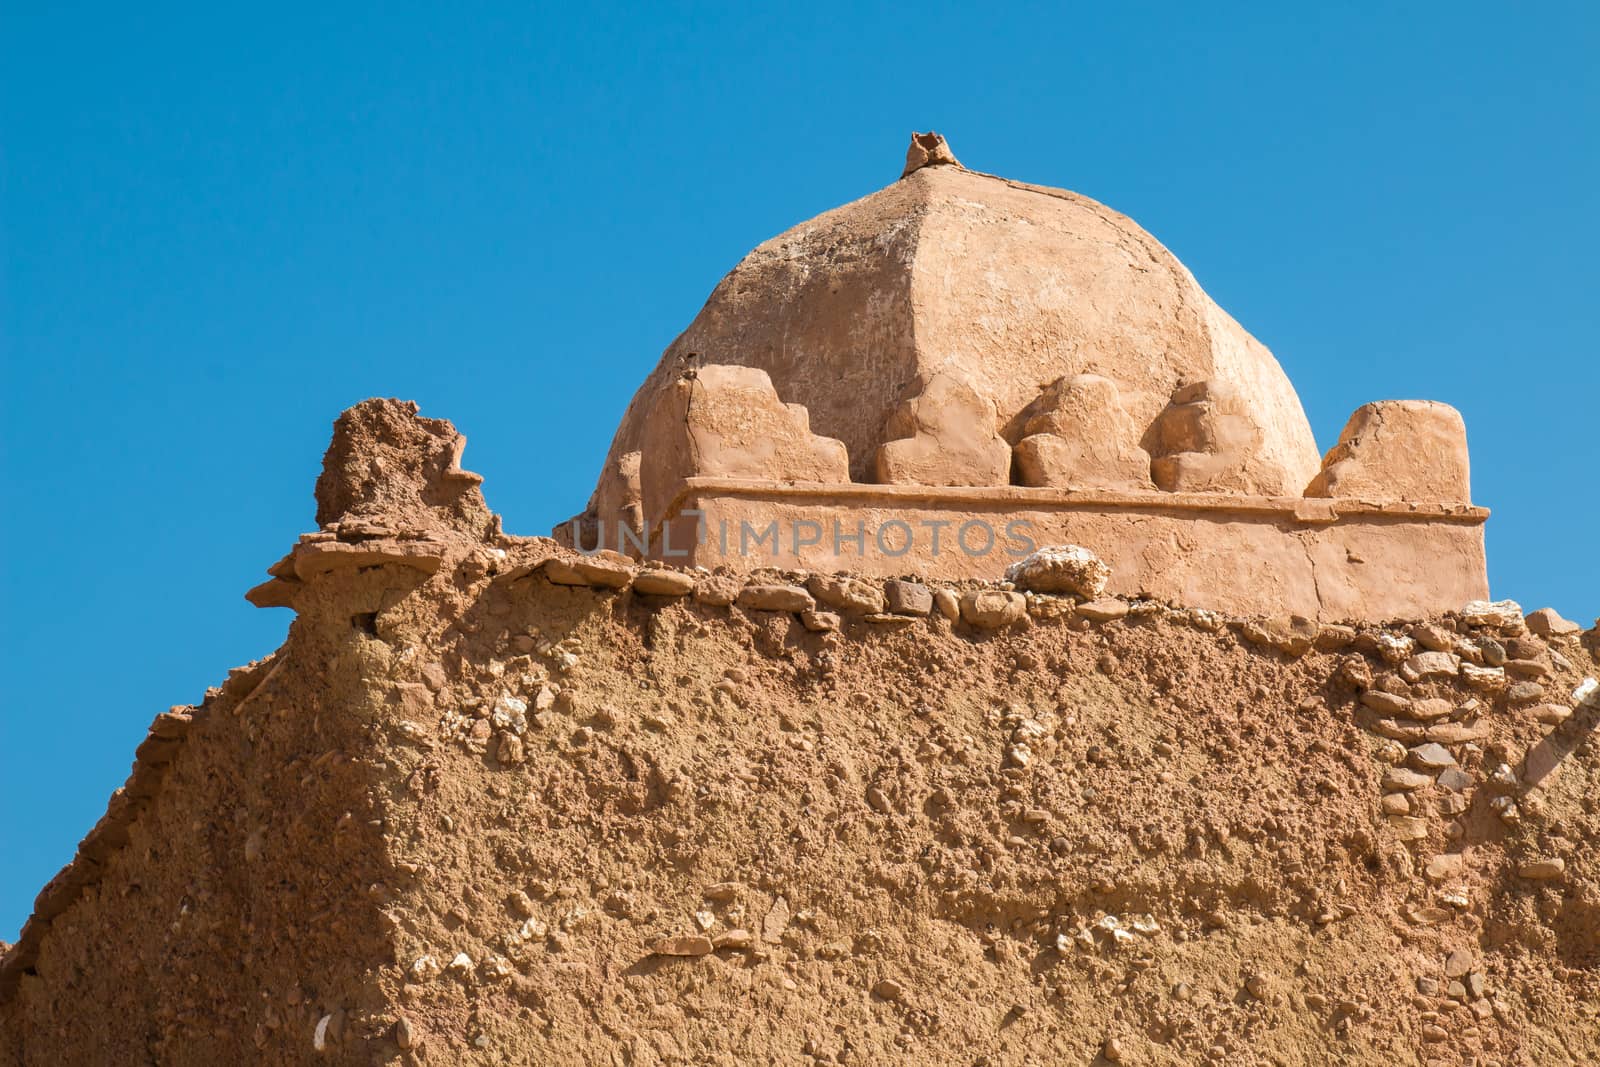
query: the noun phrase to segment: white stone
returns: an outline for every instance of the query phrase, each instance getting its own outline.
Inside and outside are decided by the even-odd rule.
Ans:
[[[1398,663],[1411,656],[1415,648],[1415,641],[1408,636],[1382,632],[1377,635],[1375,640],[1381,656],[1389,663]]]
[[[1066,544],[1044,546],[1006,569],[1005,578],[1023,590],[1046,593],[1072,593],[1089,600],[1097,599],[1103,594],[1112,574],[1111,568],[1088,549],[1078,545]]]
[[[1510,600],[1493,602],[1481,601],[1470,601],[1460,609],[1461,620],[1471,626],[1486,626],[1499,627],[1522,621],[1522,609],[1517,602]]]
[[[1469,687],[1482,691],[1497,691],[1504,688],[1507,683],[1504,669],[1497,667],[1481,667],[1465,662],[1461,668],[1461,675]]]

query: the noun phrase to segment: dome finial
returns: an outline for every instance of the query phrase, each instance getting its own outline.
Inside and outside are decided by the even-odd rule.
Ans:
[[[901,176],[903,178],[924,167],[936,165],[952,165],[962,167],[952,152],[945,138],[936,132],[930,131],[926,133],[913,132],[910,145],[907,153],[905,167]]]

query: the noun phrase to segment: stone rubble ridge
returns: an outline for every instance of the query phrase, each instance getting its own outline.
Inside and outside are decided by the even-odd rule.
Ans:
[[[1178,604],[1150,596],[1103,595],[1112,570],[1085,547],[1073,545],[1046,545],[1009,567],[1003,579],[939,580],[916,576],[886,579],[868,574],[765,568],[744,572],[638,561],[608,549],[586,555],[546,537],[500,534],[496,515],[496,533],[483,541],[366,521],[339,523],[303,535],[287,555],[267,569],[272,578],[250,590],[245,597],[258,607],[292,607],[296,592],[317,576],[339,569],[396,565],[435,575],[448,560],[486,551],[490,566],[509,582],[539,572],[553,585],[639,594],[647,603],[686,597],[709,606],[813,613],[814,629],[838,629],[841,615],[858,615],[868,623],[900,623],[935,613],[980,629],[999,629],[1030,617],[1069,618],[1075,615],[1095,622],[1154,615],[1200,622],[1202,629],[1231,628],[1255,632],[1328,634],[1411,626],[1427,619],[1350,620],[1324,625],[1299,615],[1234,614]],[[1521,606],[1511,601],[1472,601],[1462,607],[1459,617],[1522,618]],[[1527,618],[1547,637],[1577,634],[1582,629],[1546,607]],[[1017,611],[976,610],[979,597],[985,605],[1016,604]],[[1301,642],[1284,640],[1285,650]]]

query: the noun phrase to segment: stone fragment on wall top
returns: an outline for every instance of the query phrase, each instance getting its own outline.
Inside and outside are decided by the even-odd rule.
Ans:
[[[1379,401],[1359,407],[1344,427],[1337,444],[1326,454],[1322,469],[1305,492],[1309,497],[1353,497],[1379,501],[1464,502],[1470,501],[1470,472],[1464,420],[1456,409],[1437,401]]]
[[[338,416],[315,489],[318,525],[356,521],[413,532],[447,528],[478,536],[488,530],[493,518],[479,490],[482,477],[459,466],[466,440],[447,420],[420,417],[416,403],[373,397],[350,408]]]

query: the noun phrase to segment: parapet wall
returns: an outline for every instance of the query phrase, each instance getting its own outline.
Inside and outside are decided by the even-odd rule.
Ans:
[[[1228,383],[1206,380],[1180,386],[1155,422],[1143,427],[1122,408],[1116,383],[1096,375],[1065,376],[1042,391],[1035,414],[1003,436],[993,402],[966,376],[940,371],[888,422],[871,483],[850,480],[854,466],[841,441],[813,434],[807,408],[780,397],[764,370],[711,364],[686,372],[651,410],[640,450],[607,472],[589,510],[556,535],[580,550],[613,549],[638,558],[743,571],[770,566],[948,578],[993,578],[1036,546],[1069,543],[1086,546],[1113,564],[1120,591],[1243,613],[1294,613],[1325,620],[1425,615],[1488,596],[1483,530],[1488,511],[1471,505],[1465,426],[1449,406],[1425,401],[1386,401],[1359,408],[1309,483],[1290,483],[1261,471],[1263,430],[1251,401]]]
[[[1442,611],[1488,595],[1483,535],[1487,510],[1470,506],[1047,488],[803,484],[688,478],[642,554],[662,562],[746,571],[762,567],[952,578],[994,578],[1037,546],[1070,543],[1088,547],[1113,567],[1113,591],[1244,614],[1295,613],[1322,620],[1410,617]],[[635,549],[636,545],[616,528],[600,531],[605,548]]]

